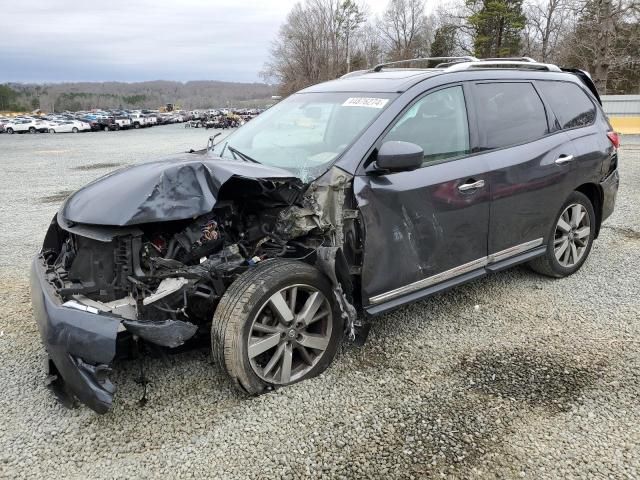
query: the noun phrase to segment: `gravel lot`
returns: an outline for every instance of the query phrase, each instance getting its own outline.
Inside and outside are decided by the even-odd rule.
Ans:
[[[163,474],[172,477],[250,478],[365,477],[378,478],[445,477],[476,478],[638,478],[640,474],[640,154],[640,138],[625,138],[621,156],[622,185],[615,214],[607,221],[587,263],[579,273],[564,280],[550,280],[518,267],[378,318],[365,347],[344,344],[332,368],[318,378],[256,398],[246,398],[231,389],[211,363],[210,353],[205,349],[146,362],[150,383],[146,407],[137,404],[143,390],[136,382],[138,362],[121,362],[112,377],[119,389],[112,412],[101,417],[84,407],[68,411],[57,404],[44,386],[44,354],[31,313],[28,288],[28,260],[40,244],[49,221],[66,193],[122,164],[148,160],[177,151],[203,147],[211,131],[170,126],[150,130],[69,135],[0,135],[1,195],[0,322],[0,478],[155,478]]]

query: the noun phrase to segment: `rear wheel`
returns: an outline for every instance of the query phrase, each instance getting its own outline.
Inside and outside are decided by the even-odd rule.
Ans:
[[[336,308],[330,283],[326,277],[315,268],[302,262],[277,259],[265,261],[241,275],[224,294],[214,314],[211,333],[213,354],[219,364],[239,388],[251,394],[258,394],[278,386],[288,385],[317,375],[326,369],[334,358],[342,336],[342,319]]]
[[[52,134],[56,133],[54,129],[50,129],[49,128],[48,133]]]
[[[535,271],[544,275],[559,278],[570,275],[579,270],[586,260],[590,252],[595,234],[595,223],[596,219],[594,209],[588,197],[579,192],[574,191],[565,202],[561,208],[550,234],[545,255],[536,259],[529,263],[530,267]]]
[[[28,131],[31,134],[35,134],[36,132],[36,131],[35,127],[30,127]]]

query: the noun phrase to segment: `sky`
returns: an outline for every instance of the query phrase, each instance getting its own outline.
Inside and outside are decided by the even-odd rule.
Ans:
[[[215,80],[249,82],[260,81],[259,73],[268,55],[270,44],[296,0],[110,0],[106,1],[84,0],[0,0],[0,83],[11,82],[37,83],[48,82],[91,81],[200,80]],[[367,0],[370,10],[375,15],[383,12],[388,0]]]

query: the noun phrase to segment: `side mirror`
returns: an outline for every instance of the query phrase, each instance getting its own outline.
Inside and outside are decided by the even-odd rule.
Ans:
[[[377,155],[376,166],[378,170],[386,170],[394,172],[415,170],[421,166],[424,160],[424,150],[420,146],[413,143],[400,141],[386,141],[380,148]]]

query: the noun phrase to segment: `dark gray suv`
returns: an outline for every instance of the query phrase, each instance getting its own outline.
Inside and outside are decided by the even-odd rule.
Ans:
[[[122,169],[97,180],[70,196],[54,217],[42,248],[32,263],[32,297],[35,315],[49,358],[49,385],[68,406],[78,399],[100,413],[110,408],[115,390],[107,376],[115,359],[210,341],[215,361],[242,391],[256,394],[317,375],[329,366],[343,337],[365,338],[370,317],[499,270],[526,262],[536,271],[557,278],[575,273],[587,258],[602,223],[613,211],[618,186],[617,139],[601,108],[598,95],[587,74],[522,59],[480,61],[472,58],[445,58],[435,68],[415,69],[384,65],[309,88],[287,98],[208,149]]]

